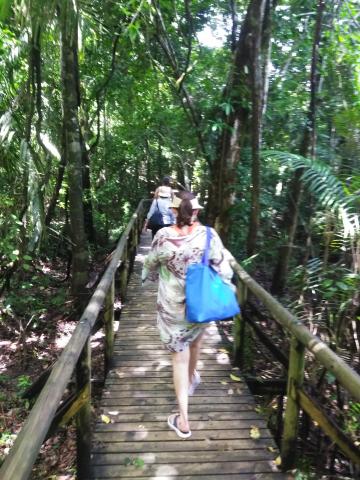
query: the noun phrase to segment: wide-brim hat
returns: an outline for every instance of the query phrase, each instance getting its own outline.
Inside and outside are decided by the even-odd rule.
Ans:
[[[161,197],[167,198],[171,197],[171,187],[165,186],[160,186],[158,189],[158,196]]]
[[[176,196],[174,196],[172,202],[170,206],[170,208],[179,208],[182,201],[182,199]],[[200,205],[197,198],[195,197],[194,199],[190,200],[192,207],[193,210],[199,210],[203,209],[203,206]]]

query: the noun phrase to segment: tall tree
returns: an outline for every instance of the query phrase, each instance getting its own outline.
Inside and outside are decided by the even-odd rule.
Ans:
[[[274,272],[271,290],[272,293],[281,294],[285,288],[289,263],[290,260],[298,222],[298,216],[302,193],[303,185],[301,178],[303,174],[303,169],[297,169],[294,173],[293,177],[289,185],[287,207],[284,215],[282,228],[285,233],[284,244],[280,247],[278,257],[277,264]],[[299,154],[305,157],[309,155],[314,157],[316,138],[316,131],[317,95],[320,79],[319,65],[320,61],[320,55],[319,51],[321,43],[323,22],[323,17],[325,9],[325,0],[318,0],[317,11],[315,24],[311,63],[310,80],[310,99],[306,122],[302,142],[299,149]]]
[[[233,60],[226,87],[223,93],[222,133],[218,141],[217,154],[215,159],[211,166],[207,215],[209,222],[217,229],[225,243],[227,242],[231,223],[230,211],[235,199],[236,170],[240,159],[240,153],[248,131],[251,99],[251,80],[250,71],[253,65],[251,56],[258,59],[259,53],[252,53],[254,48],[259,52],[259,33],[261,29],[264,16],[265,0],[250,0],[247,11],[235,49]],[[258,114],[253,117],[258,123]],[[258,189],[255,185],[255,195]],[[253,97],[256,103],[258,98]],[[258,69],[255,74],[258,76]]]
[[[69,187],[69,201],[72,249],[72,275],[71,288],[74,295],[81,295],[87,282],[88,257],[84,221],[83,196],[83,180],[82,145],[78,115],[79,97],[77,76],[78,68],[78,13],[75,4],[72,0],[62,0],[60,11],[61,52],[62,95],[63,109],[64,143],[63,147],[67,161],[67,172]]]
[[[267,0],[259,5],[259,21],[255,22],[254,33],[251,39],[252,48],[251,49],[251,99],[252,103],[251,126],[251,145],[252,157],[251,180],[251,203],[249,225],[247,240],[247,255],[250,256],[255,252],[259,226],[260,208],[260,175],[261,171],[260,162],[261,134],[263,113],[266,100],[265,86],[267,81],[267,74],[269,59],[269,51],[271,39],[271,32],[270,28],[272,9],[272,0]],[[261,58],[266,54],[265,61]]]

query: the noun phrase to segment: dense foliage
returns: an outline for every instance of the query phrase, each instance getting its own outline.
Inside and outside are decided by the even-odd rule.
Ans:
[[[360,232],[358,215],[360,203],[360,16],[357,0],[309,1],[236,1],[110,0],[49,1],[45,10],[40,0],[4,0],[1,4],[0,45],[0,321],[10,335],[18,328],[20,318],[26,325],[35,314],[41,316],[45,308],[28,288],[41,285],[37,272],[58,259],[70,262],[71,250],[75,243],[74,218],[79,214],[84,224],[83,251],[72,251],[74,279],[77,255],[83,259],[85,279],[97,248],[109,246],[118,237],[140,199],[149,196],[164,175],[171,175],[177,188],[193,188],[211,207],[207,218],[220,230],[230,251],[280,296],[307,324],[353,366],[359,366],[360,346]],[[75,167],[66,120],[66,76],[73,74],[74,113],[78,117],[82,208],[80,212],[74,212],[72,173]],[[284,277],[281,289],[272,278],[284,244],[290,244],[288,265],[282,266]],[[72,47],[64,45],[64,30],[71,15],[64,17],[69,2],[74,5]],[[296,224],[285,223],[291,202],[296,203]],[[65,70],[64,56],[67,46],[74,54],[72,69]],[[346,430],[354,433],[353,416],[343,419]],[[294,202],[292,187],[298,175],[299,201]],[[233,140],[238,151],[234,157],[225,152]],[[259,36],[257,55],[248,33]],[[262,29],[245,19],[258,18],[261,13]],[[329,377],[324,388],[333,388],[334,379]],[[258,165],[256,142],[262,147]],[[316,24],[321,26],[316,44]],[[263,10],[255,11],[255,4],[262,4]],[[20,299],[16,292],[30,292]],[[236,135],[237,120],[243,122]],[[254,186],[260,178],[258,195]],[[307,129],[307,149],[303,147]],[[293,226],[294,238],[288,235]]]

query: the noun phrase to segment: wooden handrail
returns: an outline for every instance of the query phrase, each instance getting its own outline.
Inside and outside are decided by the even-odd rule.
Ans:
[[[267,308],[274,319],[291,334],[290,352],[288,366],[287,392],[286,393],[287,399],[281,443],[281,451],[282,469],[286,471],[295,466],[296,446],[298,433],[299,411],[301,407],[339,447],[347,457],[356,463],[360,465],[360,450],[321,409],[302,388],[303,384],[306,349],[313,354],[317,361],[333,373],[339,382],[355,399],[360,400],[360,376],[323,342],[311,333],[301,321],[287,310],[252,278],[246,272],[233,258],[230,262],[240,281],[238,289],[240,299],[244,304],[247,297],[247,290],[251,291]],[[235,358],[241,361],[242,357],[241,351],[244,347],[245,335],[245,323],[247,317],[236,316],[234,327],[234,338]]]
[[[68,343],[55,364],[49,377],[16,440],[0,471],[0,479],[5,480],[24,480],[28,478],[56,411],[77,363],[78,359],[87,340],[104,302],[105,297],[111,285],[131,232],[143,210],[146,200],[142,200],[139,204],[129,223],[124,231],[112,256],[111,261],[80,319]]]
[[[315,357],[320,363],[333,373],[341,385],[356,399],[360,402],[360,376],[323,342],[309,331],[297,317],[292,314],[285,308],[252,278],[247,273],[235,260],[231,260],[232,267],[239,277],[239,278],[246,286],[268,309],[275,319],[284,327],[295,336],[297,340],[305,346]]]

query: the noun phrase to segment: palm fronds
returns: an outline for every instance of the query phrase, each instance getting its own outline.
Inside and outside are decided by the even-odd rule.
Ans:
[[[332,171],[329,166],[315,159],[313,160],[293,153],[280,151],[269,150],[262,153],[264,158],[277,160],[281,164],[289,167],[294,170],[303,170],[302,179],[304,185],[321,207],[336,214],[342,220],[344,231],[343,233],[344,237],[353,236],[360,231],[359,217],[355,210],[356,196],[349,194],[342,183]]]

